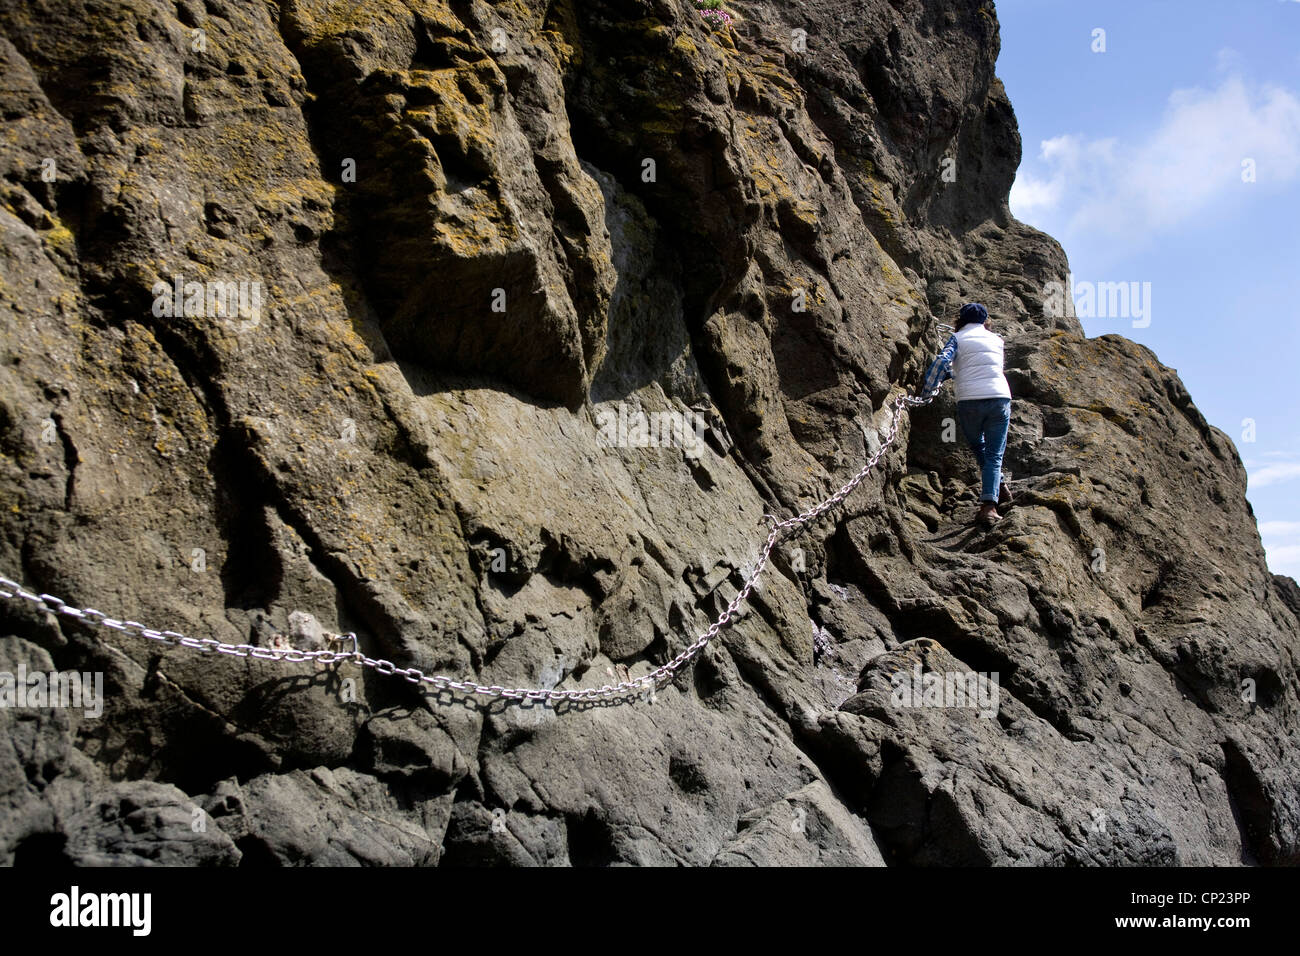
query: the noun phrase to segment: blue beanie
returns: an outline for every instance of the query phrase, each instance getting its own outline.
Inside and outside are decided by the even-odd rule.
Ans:
[[[988,311],[984,305],[977,303],[968,303],[961,308],[956,326],[957,330],[968,324],[977,323],[984,323],[988,317]]]

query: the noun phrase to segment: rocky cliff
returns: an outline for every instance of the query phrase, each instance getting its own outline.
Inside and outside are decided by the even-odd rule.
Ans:
[[[1015,405],[1007,461],[1018,503],[992,532],[970,526],[977,475],[953,431],[951,394],[917,413],[846,506],[781,546],[744,614],[654,698],[615,706],[483,704],[368,671],[203,654],[80,623],[17,600],[0,603],[0,670],[102,672],[105,709],[0,709],[0,862],[456,864],[1238,864],[1300,861],[1300,757],[1295,746],[1300,589],[1268,572],[1236,450],[1150,350],[1116,335],[1089,339],[1044,291],[1069,272],[1059,245],[1010,216],[1006,199],[1021,153],[1015,117],[994,69],[1000,41],[993,4],[971,0],[735,0],[732,25],[712,26],[688,0],[0,0],[0,336],[0,574],[78,605],[202,638],[270,646],[279,632],[355,631],[366,655],[505,686],[586,687],[645,673],[691,643],[738,592],[774,514],[808,508],[851,476],[880,441],[886,401],[913,389],[962,301],[986,302],[1006,343]],[[899,674],[996,674],[996,717],[963,707],[899,706]],[[691,424],[678,441],[642,442],[605,426],[642,417]]]

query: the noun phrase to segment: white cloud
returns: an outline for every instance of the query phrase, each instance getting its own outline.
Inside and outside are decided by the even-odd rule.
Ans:
[[[1248,486],[1257,489],[1269,485],[1300,478],[1300,462],[1284,462],[1286,463],[1269,464],[1248,472]]]
[[[1257,526],[1262,537],[1279,536],[1294,536],[1300,539],[1300,521],[1264,521]]]
[[[1216,69],[1220,72],[1229,72],[1239,68],[1243,62],[1242,55],[1236,49],[1229,47],[1225,47],[1216,52]]]
[[[1086,232],[1114,237],[1148,237],[1181,224],[1215,202],[1242,195],[1242,190],[1262,189],[1300,177],[1300,96],[1279,86],[1249,86],[1240,76],[1230,75],[1213,90],[1197,88],[1177,90],[1170,95],[1164,116],[1149,134],[1137,140],[1062,135],[1040,143],[1039,175],[1029,170],[1018,176],[1010,194],[1013,213],[1042,220],[1040,213],[1052,212],[1070,232]],[[1254,160],[1256,183],[1242,182],[1243,161]]]
[[[1288,575],[1300,581],[1300,520],[1267,520],[1258,523],[1258,529],[1266,554],[1269,568],[1273,573]],[[1300,463],[1293,452],[1263,452],[1261,457],[1269,458],[1286,457],[1290,461],[1262,463],[1257,460],[1246,462],[1249,487],[1253,489],[1300,478]]]
[[[1266,521],[1259,524],[1259,531],[1266,551],[1268,566],[1273,573],[1284,574],[1300,580],[1300,521]]]
[[[1269,570],[1274,574],[1287,575],[1300,582],[1300,544],[1283,547],[1267,549],[1267,562]]]
[[[1022,173],[1017,175],[1010,192],[1010,203],[1017,217],[1023,219],[1032,217],[1038,210],[1050,209],[1057,205],[1062,198],[1063,184],[1058,180],[1038,180]]]

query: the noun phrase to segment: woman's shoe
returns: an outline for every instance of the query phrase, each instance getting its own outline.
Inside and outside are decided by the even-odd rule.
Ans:
[[[987,501],[981,503],[979,510],[976,516],[976,522],[987,528],[993,527],[1001,518],[998,512],[996,503]]]
[[[1001,483],[1000,486],[998,502],[999,505],[1008,505],[1012,503],[1013,497],[1005,483]]]

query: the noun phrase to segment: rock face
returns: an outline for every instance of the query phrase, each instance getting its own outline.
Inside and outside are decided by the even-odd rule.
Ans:
[[[105,710],[0,709],[0,862],[259,864],[1275,864],[1300,862],[1299,590],[1268,572],[1236,451],[1149,350],[1115,335],[1089,339],[1048,292],[1069,270],[1056,242],[1011,218],[1005,201],[1021,152],[1013,112],[993,69],[1000,40],[992,3],[864,0],[733,3],[734,27],[714,30],[683,0],[279,0],[2,0],[0,32],[4,133],[0,156],[0,573],[76,604],[198,637],[266,645],[278,631],[317,647],[323,631],[355,631],[366,654],[488,684],[581,688],[647,672],[695,639],[738,591],[767,531],[763,515],[807,508],[847,480],[879,439],[885,402],[915,386],[943,337],[930,319],[984,301],[1005,340],[1015,404],[1007,459],[1018,503],[991,533],[972,528],[976,469],[953,435],[951,394],[919,412],[846,506],[779,548],[746,612],[653,700],[612,707],[478,706],[377,674],[203,654],[91,627],[14,602],[0,604],[0,669],[101,671]],[[995,709],[900,705],[900,681],[971,672],[997,678]],[[609,422],[671,415],[695,429],[673,441],[610,441]]]

